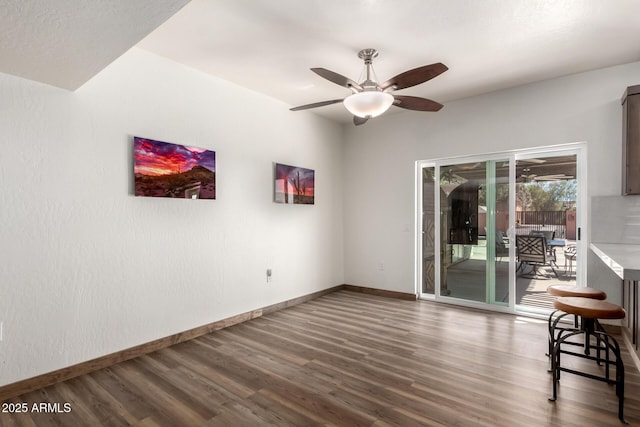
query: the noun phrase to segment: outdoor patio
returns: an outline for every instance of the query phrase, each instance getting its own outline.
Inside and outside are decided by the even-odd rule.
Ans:
[[[572,264],[567,259],[565,265],[565,255],[562,246],[556,249],[556,260],[554,268],[557,274],[557,278],[550,267],[545,267],[537,269],[540,274],[533,278],[529,277],[527,273],[531,269],[525,266],[525,275],[519,270],[516,275],[516,305],[522,305],[528,307],[541,308],[548,309],[553,308],[553,303],[554,297],[546,293],[547,287],[555,284],[576,285],[576,279],[575,271],[576,265],[575,260]],[[571,241],[567,240],[565,247],[571,245],[575,245],[575,241]]]
[[[556,247],[556,259],[553,269],[548,266],[539,267],[535,275],[531,275],[531,267],[526,265],[516,272],[516,305],[536,309],[552,309],[554,298],[546,293],[548,286],[555,284],[576,284],[576,278],[575,273],[576,263],[565,262],[564,247]],[[446,289],[441,292],[447,296],[475,301],[485,301],[485,288],[486,252],[484,246],[475,246],[467,258],[457,262],[447,268]],[[508,262],[503,258],[496,262],[495,274],[496,278],[495,295],[495,300],[507,303],[509,298],[508,291]],[[566,240],[566,246],[574,245],[576,241]]]

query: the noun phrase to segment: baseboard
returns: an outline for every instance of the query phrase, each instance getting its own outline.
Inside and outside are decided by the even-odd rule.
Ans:
[[[279,303],[264,307],[262,310],[263,314],[267,314],[303,303],[320,297],[343,289],[345,285],[337,285],[337,286],[320,291],[309,294],[296,298]]]
[[[621,333],[625,344],[637,370],[640,371],[640,360],[635,350],[634,351],[635,346],[632,342],[631,338],[626,332],[622,331]]]
[[[0,387],[0,402],[67,380],[128,360],[184,342],[221,329],[237,324],[308,301],[333,292],[344,289],[344,285],[339,285],[331,288],[244,313],[179,333],[87,361],[34,377]]]
[[[416,294],[393,291],[351,285],[345,284],[342,289],[353,292],[357,292],[391,298],[412,301],[417,301],[417,296]]]

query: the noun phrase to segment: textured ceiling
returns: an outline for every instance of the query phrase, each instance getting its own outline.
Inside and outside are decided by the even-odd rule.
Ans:
[[[323,67],[359,81],[363,66],[356,53],[362,48],[377,48],[381,54],[374,62],[374,69],[380,82],[407,69],[442,61],[450,70],[430,81],[404,90],[401,94],[426,97],[444,103],[457,99],[555,77],[640,60],[640,1],[634,0],[202,0],[194,0],[185,6],[186,0],[69,0],[54,2],[47,0],[4,0],[0,9],[0,71],[74,90],[145,36],[139,47],[283,101],[286,108],[319,101],[345,97],[350,92],[312,73],[308,68]],[[291,114],[320,114],[340,122],[350,122],[351,118],[341,104]],[[407,111],[392,107],[391,111],[409,114],[439,114]]]
[[[18,76],[70,90],[75,90],[134,45],[185,5],[190,0],[111,0],[107,1],[85,0],[3,0],[0,4],[0,72]]]
[[[441,61],[449,67],[449,71],[424,84],[403,90],[401,94],[427,97],[445,103],[452,100],[555,77],[640,60],[640,1],[566,0],[217,0],[194,0],[139,44],[143,48],[281,100],[291,107],[314,102],[345,97],[350,91],[325,80],[308,70],[312,67],[324,67],[358,81],[363,67],[356,53],[362,48],[377,48],[381,53],[373,63],[379,82],[408,69]],[[347,123],[352,119],[341,104],[291,114],[321,114]],[[406,114],[438,114],[413,112],[391,107]]]

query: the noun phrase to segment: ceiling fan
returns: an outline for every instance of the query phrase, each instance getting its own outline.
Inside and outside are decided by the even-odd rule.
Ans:
[[[565,174],[564,173],[558,174],[541,175],[537,175],[533,173],[529,173],[532,171],[528,168],[525,168],[519,178],[519,182],[526,183],[538,182],[545,181],[563,181],[567,180],[574,179],[574,176]]]
[[[548,175],[536,176],[534,179],[537,181],[552,181],[567,180],[574,179],[574,176],[562,173],[560,174],[552,174]]]
[[[291,108],[291,112],[330,105],[343,102],[346,108],[353,116],[353,121],[356,126],[366,123],[369,118],[375,117],[383,113],[392,105],[406,109],[420,111],[439,111],[444,105],[432,100],[418,97],[401,95],[392,95],[390,92],[407,88],[423,83],[445,72],[449,68],[440,62],[420,67],[403,72],[382,83],[377,82],[373,71],[372,60],[378,56],[378,51],[374,49],[362,49],[357,56],[364,61],[366,76],[364,81],[358,83],[344,76],[324,68],[311,68],[311,70],[320,76],[334,83],[352,90],[352,94],[343,99],[338,99],[323,101]]]
[[[529,173],[530,169],[526,169],[522,172],[526,172],[522,174],[521,174],[518,181],[524,183],[529,183],[535,180],[537,176],[538,175]]]

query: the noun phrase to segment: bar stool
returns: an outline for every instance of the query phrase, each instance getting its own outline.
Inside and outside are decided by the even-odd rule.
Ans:
[[[579,297],[595,299],[600,300],[606,300],[606,293],[598,289],[590,287],[586,287],[571,285],[552,285],[547,288],[547,292],[552,295],[559,297]]]
[[[605,292],[595,288],[571,285],[552,285],[547,288],[548,293],[557,297],[577,297],[588,298],[598,300],[604,300],[608,297]],[[555,310],[550,315],[548,321],[549,340],[547,356],[550,356],[556,339],[556,334],[560,332],[563,328],[558,328],[558,323],[565,317],[570,315],[569,313],[561,312],[561,310]],[[574,325],[573,329],[579,328],[579,316],[574,316]],[[585,352],[589,355],[590,347],[589,340],[585,339]],[[597,321],[596,326],[599,330],[603,329]]]
[[[557,385],[562,371],[608,383],[616,386],[616,394],[619,400],[618,409],[618,418],[627,425],[623,415],[624,391],[624,367],[620,352],[620,348],[615,338],[604,331],[596,328],[597,319],[622,319],[626,316],[624,309],[617,305],[600,300],[581,297],[558,297],[554,303],[554,308],[567,314],[571,314],[580,317],[580,328],[563,328],[556,337],[551,355],[551,368],[553,376],[553,385],[552,396],[548,399],[554,402],[557,398]],[[591,336],[595,336],[598,341],[598,355],[601,349],[605,351],[605,376],[599,376],[561,366],[561,354],[566,354],[591,360],[602,361],[599,356],[595,357],[562,349],[562,345],[571,337],[584,333],[585,341]],[[609,365],[615,365],[615,380],[610,379]],[[615,361],[610,360],[610,351],[615,357]]]

